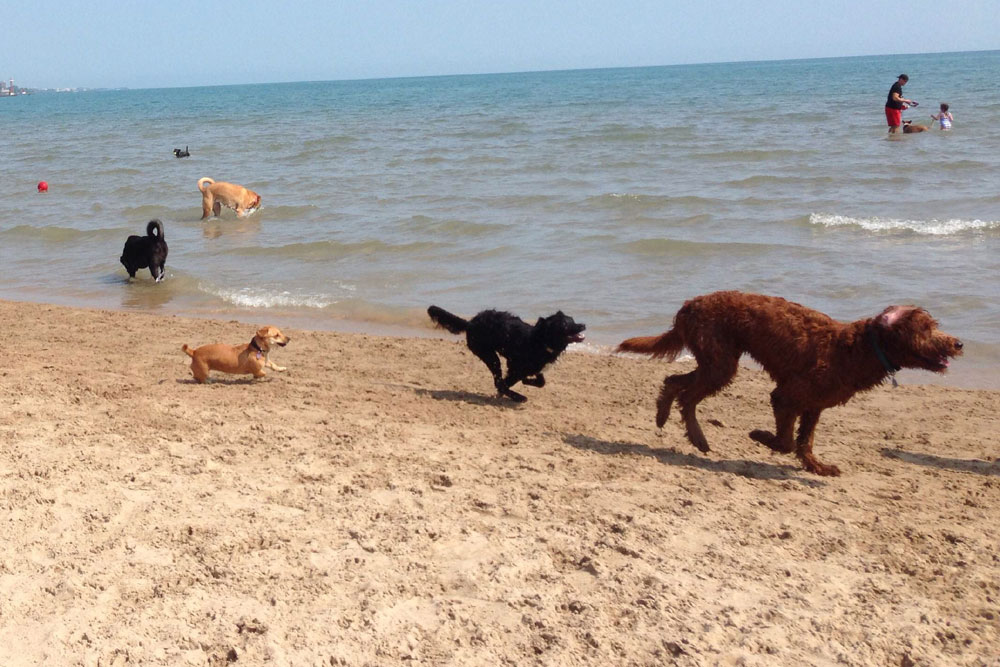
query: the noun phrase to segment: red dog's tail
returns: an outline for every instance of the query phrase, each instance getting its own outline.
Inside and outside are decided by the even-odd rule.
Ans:
[[[198,180],[198,188],[201,192],[205,192],[205,184],[211,185],[215,183],[214,180],[208,177],[203,177]]]
[[[668,361],[673,361],[685,346],[684,341],[679,331],[675,328],[659,336],[636,337],[628,339],[619,344],[615,351],[622,352],[631,352],[649,355],[656,358],[666,357]]]
[[[194,358],[194,354],[193,349],[189,348],[187,344],[183,344],[181,349],[184,352],[189,356],[193,358]]]

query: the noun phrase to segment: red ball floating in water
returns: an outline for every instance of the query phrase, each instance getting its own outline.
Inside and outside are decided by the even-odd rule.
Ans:
[[[37,186],[37,189],[39,193],[47,192],[48,190],[48,183],[45,181],[40,181]]]

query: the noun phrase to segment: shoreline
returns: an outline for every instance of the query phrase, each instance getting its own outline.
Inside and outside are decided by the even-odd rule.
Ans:
[[[221,311],[197,310],[183,307],[172,309],[166,306],[164,312],[144,306],[118,306],[100,305],[76,306],[67,299],[63,301],[41,301],[0,298],[0,303],[9,302],[72,308],[76,307],[125,313],[147,314],[158,317],[182,317],[208,321],[217,320],[236,321],[251,325],[269,322],[282,322],[286,325],[306,330],[360,335],[451,340],[464,340],[433,326],[428,318],[424,326],[391,323],[312,313],[293,308],[267,307],[266,312],[238,306],[231,306]],[[1000,376],[973,364],[968,353],[956,360],[957,371],[953,368],[943,375],[912,369],[904,369],[896,375],[901,384],[948,387],[958,389],[996,391],[1000,390]],[[592,354],[600,356],[622,356],[613,350],[619,340],[594,342],[589,334],[587,342],[569,347],[571,352]],[[670,327],[672,314],[664,318],[662,329],[638,332],[634,335],[651,335],[661,333]],[[740,360],[741,368],[761,370],[756,362],[745,355]],[[678,360],[683,361],[693,359],[686,349]],[[530,321],[537,314],[520,314]]]
[[[223,375],[208,385],[194,384],[180,345],[245,341],[255,328],[241,322],[0,301],[0,315],[17,329],[5,338],[0,390],[7,407],[0,415],[0,492],[7,518],[0,526],[0,637],[1,664],[323,664],[462,664],[642,663],[795,665],[824,662],[986,665],[1000,650],[1000,610],[995,579],[995,528],[1000,518],[1000,466],[995,438],[1000,392],[911,385],[869,391],[823,414],[816,437],[816,456],[843,469],[841,478],[821,478],[804,472],[793,457],[772,453],[746,437],[752,428],[773,428],[767,396],[773,384],[760,372],[746,371],[699,409],[713,451],[703,455],[686,443],[676,414],[661,431],[653,423],[655,394],[665,374],[691,364],[569,353],[547,371],[545,388],[526,387],[527,404],[496,400],[487,370],[458,339],[388,337],[283,328],[292,341],[273,356],[287,370],[258,381]]]

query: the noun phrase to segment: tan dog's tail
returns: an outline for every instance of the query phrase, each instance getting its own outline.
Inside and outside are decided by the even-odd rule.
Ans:
[[[684,341],[679,331],[675,328],[659,336],[636,337],[628,339],[619,344],[615,351],[620,352],[631,352],[649,355],[656,358],[666,357],[668,361],[674,361],[684,347]]]
[[[198,180],[198,188],[201,192],[205,191],[204,183],[213,184],[216,182],[211,178],[207,177],[203,177]]]
[[[183,344],[181,349],[184,352],[189,356],[193,358],[194,358],[194,354],[193,350],[191,350],[187,344]]]

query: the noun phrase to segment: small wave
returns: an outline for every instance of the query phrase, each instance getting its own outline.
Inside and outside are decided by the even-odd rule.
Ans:
[[[524,194],[520,195],[503,195],[472,197],[469,201],[488,209],[497,210],[519,210],[528,208],[539,207],[545,208],[552,205],[555,199],[552,195],[544,194]],[[433,199],[425,198],[432,202],[449,201],[448,199],[439,197]]]
[[[746,243],[710,243],[657,238],[633,241],[623,244],[622,248],[627,252],[635,254],[660,257],[699,257],[721,255],[726,257],[749,256],[761,255],[773,249],[773,245]]]
[[[117,238],[124,241],[123,231],[119,229],[104,228],[89,230],[53,226],[35,227],[28,225],[18,225],[13,227],[0,231],[0,238],[34,239],[49,243],[64,243],[88,239],[102,239]]]
[[[98,171],[96,175],[103,177],[110,177],[122,175],[129,176],[141,175],[143,173],[141,170],[133,168],[117,167],[115,168]]]
[[[476,154],[456,159],[452,158],[451,161],[464,165],[501,165],[510,164],[513,160],[509,157],[499,155],[487,154],[475,155]]]
[[[617,124],[610,124],[599,128],[594,132],[586,134],[586,138],[596,138],[603,142],[641,143],[643,144],[658,140],[680,138],[692,135],[692,129],[686,126],[668,127],[642,126],[632,126]]]
[[[322,207],[314,205],[280,205],[267,207],[267,218],[272,221],[281,220],[292,220],[307,219],[312,214],[323,211]]]
[[[567,347],[567,352],[574,353],[579,353],[600,356],[610,356],[615,354],[615,346],[596,343],[589,341],[585,341],[580,343],[573,343]]]
[[[783,112],[779,110],[771,115],[771,121],[782,124],[788,123],[789,124],[800,122],[816,123],[816,113],[811,109],[807,111],[795,111],[791,112],[787,111]],[[759,121],[755,119],[745,123],[751,125],[759,123]]]
[[[943,161],[935,165],[935,171],[943,172],[958,171],[973,171],[978,172],[991,170],[993,166],[992,164],[977,160],[963,159],[965,160],[947,161]],[[943,132],[940,134],[947,134]]]
[[[273,308],[278,307],[324,309],[336,303],[337,299],[327,294],[298,294],[287,291],[274,291],[258,288],[220,289],[199,285],[199,290],[213,295],[232,305],[247,308]],[[348,291],[353,291],[355,287],[348,285],[337,285]]]
[[[659,140],[683,138],[693,136],[694,130],[688,125],[672,126],[636,125],[612,123],[597,127],[594,131],[587,132],[582,135],[583,140],[595,139],[607,143],[617,142],[628,143],[647,143]],[[573,141],[580,141],[581,135],[573,136]]]
[[[600,208],[606,208],[632,210],[641,210],[663,208],[676,205],[685,206],[709,206],[713,200],[697,196],[686,196],[674,197],[662,195],[651,195],[620,193],[609,193],[598,196],[587,197],[586,203]]]
[[[199,284],[198,288],[201,292],[217,297],[232,307],[257,310],[282,309],[314,314],[322,321],[331,318],[347,321],[372,323],[380,325],[409,327],[415,329],[427,329],[428,322],[424,308],[393,306],[368,302],[353,297],[357,287],[344,283],[336,283],[335,288],[343,291],[342,295],[322,293],[293,292],[288,290],[257,288],[226,289]]]
[[[507,121],[488,126],[485,130],[469,129],[449,133],[444,135],[453,138],[467,140],[504,138],[512,136],[519,136],[530,133],[532,129],[527,123],[519,121]]]
[[[910,220],[874,217],[868,218],[857,218],[846,216],[814,213],[809,215],[809,223],[828,227],[851,226],[857,226],[870,231],[878,232],[903,230],[925,235],[952,235],[970,231],[979,231],[1000,229],[1000,221],[968,220],[957,219],[941,220],[934,219],[926,220]]]
[[[499,258],[509,258],[517,254],[516,246],[506,245],[491,245],[490,247],[484,248],[473,249],[457,246],[454,251],[450,252],[448,256],[453,257],[463,262],[474,262]]]
[[[832,177],[827,176],[809,177],[765,175],[755,175],[746,178],[728,181],[723,184],[734,187],[744,187],[749,188],[773,184],[793,184],[800,185],[804,184],[815,185],[819,185],[832,183],[837,181]]]
[[[410,218],[408,222],[404,223],[408,229],[425,232],[442,233],[452,236],[469,237],[488,235],[492,233],[498,233],[506,229],[505,225],[472,222],[458,219],[439,219],[421,215],[415,215]]]
[[[268,257],[278,259],[285,258],[303,261],[326,261],[339,258],[381,254],[410,253],[438,247],[440,244],[429,242],[416,242],[397,244],[392,244],[377,240],[371,240],[353,243],[344,243],[326,240],[322,241],[294,243],[277,246],[252,246],[229,249],[231,254],[253,257]]]
[[[129,219],[139,219],[148,221],[154,218],[167,219],[177,216],[178,210],[159,205],[142,205],[138,206],[126,207],[122,212],[123,216]],[[198,204],[196,202],[191,208],[196,208]]]
[[[784,149],[770,150],[751,149],[747,150],[722,151],[707,153],[692,153],[688,159],[711,161],[755,162],[764,162],[780,158],[802,158],[816,151],[809,150],[792,150]]]
[[[354,143],[358,141],[358,137],[351,135],[333,135],[326,137],[306,140],[301,144],[306,150],[320,149],[330,147],[339,147],[348,144]]]
[[[356,153],[358,149],[346,144],[339,148],[335,149],[328,146],[304,149],[289,154],[287,161],[289,165],[295,166],[307,163],[311,160],[325,160],[334,159],[347,153]]]

